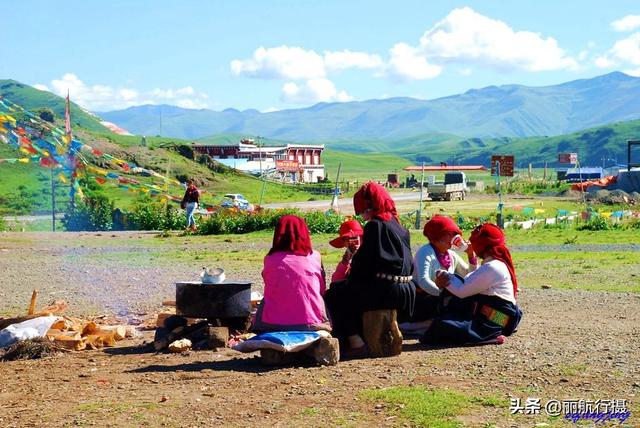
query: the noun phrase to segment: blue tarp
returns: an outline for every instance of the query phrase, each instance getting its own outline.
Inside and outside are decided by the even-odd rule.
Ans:
[[[322,337],[326,337],[330,336],[328,332],[322,331],[283,331],[279,332],[261,333],[237,345],[232,349],[242,352],[253,352],[262,349],[271,349],[286,352],[298,352],[308,347]]]

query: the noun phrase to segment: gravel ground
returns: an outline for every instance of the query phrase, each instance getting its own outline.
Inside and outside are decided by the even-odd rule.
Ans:
[[[109,350],[66,354],[42,360],[0,363],[0,425],[9,427],[38,426],[265,426],[402,426],[401,408],[388,403],[368,400],[359,395],[360,391],[395,386],[419,385],[437,389],[450,388],[472,396],[500,398],[502,405],[477,408],[457,418],[465,426],[531,427],[538,423],[563,425],[543,415],[509,415],[509,398],[539,397],[543,403],[551,399],[626,399],[632,414],[627,426],[640,426],[638,398],[640,391],[640,294],[524,288],[518,296],[525,315],[519,331],[502,346],[431,349],[411,340],[405,341],[405,352],[396,358],[347,361],[333,367],[295,367],[270,370],[260,366],[254,354],[240,355],[229,350],[192,352],[185,355],[155,354],[142,346],[150,334]],[[167,266],[155,260],[158,252],[205,247],[209,250],[236,248],[264,255],[269,242],[226,242],[196,243],[176,238],[170,246],[154,242],[148,233],[89,234],[0,234],[0,314],[15,315],[26,311],[32,288],[41,289],[41,305],[53,299],[67,299],[72,315],[117,314],[124,319],[145,318],[158,310],[161,299],[171,298],[175,279],[195,279],[192,262]],[[260,262],[248,270],[246,262],[228,268],[228,277],[241,277],[260,283]],[[636,246],[615,246],[616,250],[637,251]],[[131,252],[129,257],[120,256],[124,250]]]

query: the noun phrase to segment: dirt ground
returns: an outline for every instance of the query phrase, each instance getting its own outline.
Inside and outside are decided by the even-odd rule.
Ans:
[[[397,426],[413,424],[403,417],[403,406],[365,397],[364,391],[401,386],[422,386],[437,390],[452,390],[496,403],[462,409],[456,419],[465,426],[502,427],[573,425],[544,415],[509,415],[510,398],[540,397],[543,404],[550,399],[626,399],[632,413],[627,426],[640,426],[638,398],[640,391],[640,294],[527,288],[525,284],[518,297],[525,314],[520,330],[503,345],[459,348],[433,349],[406,339],[402,355],[393,358],[346,361],[332,367],[293,367],[272,369],[261,366],[256,354],[240,354],[233,351],[193,351],[186,354],[156,354],[148,347],[153,331],[105,350],[70,353],[33,361],[0,362],[0,427],[75,426]],[[123,322],[139,323],[159,310],[162,299],[171,298],[173,280],[193,279],[193,268],[183,264],[152,263],[156,253],[174,249],[155,243],[153,235],[132,233],[96,234],[0,233],[0,317],[25,312],[32,289],[39,287],[43,304],[55,298],[68,300],[70,315],[108,315]],[[216,246],[265,254],[268,242],[238,242],[214,241],[207,248],[215,250]],[[228,273],[259,283],[260,263],[243,264]],[[131,249],[129,257],[114,256],[126,247]]]

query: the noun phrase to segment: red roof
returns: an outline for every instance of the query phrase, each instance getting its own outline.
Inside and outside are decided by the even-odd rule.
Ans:
[[[481,170],[483,171],[488,169],[484,165],[469,165],[447,166],[434,166],[424,165],[424,171],[460,171]],[[421,166],[409,166],[402,169],[408,171],[422,171],[423,167]]]

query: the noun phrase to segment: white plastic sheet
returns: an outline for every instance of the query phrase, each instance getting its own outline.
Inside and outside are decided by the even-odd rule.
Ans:
[[[0,331],[0,349],[5,348],[19,341],[39,337],[44,337],[53,324],[59,317],[54,316],[43,316],[11,325]]]

